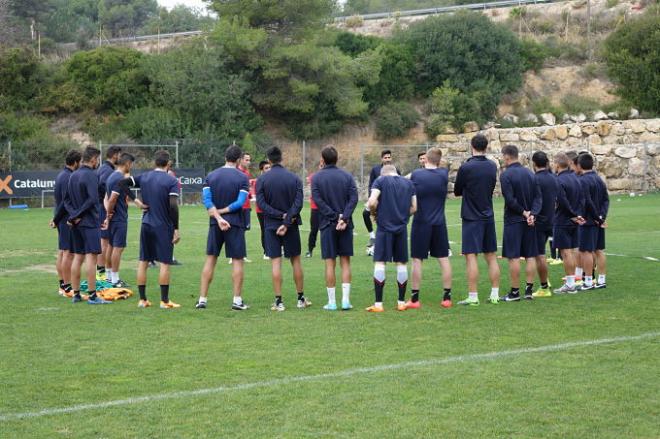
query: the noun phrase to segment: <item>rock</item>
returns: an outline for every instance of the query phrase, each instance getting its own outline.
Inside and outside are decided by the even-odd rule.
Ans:
[[[544,131],[540,138],[543,140],[552,141],[556,140],[557,136],[556,132],[554,128],[548,128],[548,129]]]
[[[652,120],[648,120],[646,123],[646,127],[647,131],[653,132],[655,133],[660,132],[660,119],[654,119]]]
[[[480,130],[480,128],[477,122],[473,121],[468,121],[470,122],[466,122],[463,126],[463,130],[465,134],[466,133],[476,132]]]
[[[468,151],[467,144],[462,142],[458,143],[454,143],[449,145],[448,148],[450,154],[453,153],[457,153],[466,152]]]
[[[618,119],[619,117],[619,113],[615,111],[607,113],[608,118],[613,119]]]
[[[569,136],[577,138],[581,138],[582,136],[582,131],[579,125],[575,124],[573,125],[572,125],[569,131]]]
[[[596,126],[596,130],[599,136],[600,136],[604,137],[609,135],[611,131],[612,127],[611,122],[603,121],[599,121]]]
[[[602,140],[600,136],[597,134],[593,134],[588,137],[588,144],[591,145],[597,145],[602,144]]]
[[[582,139],[573,137],[569,137],[566,141],[568,146],[574,149],[582,149],[583,145],[583,143]]]
[[[520,132],[519,137],[521,141],[525,141],[527,142],[532,141],[536,141],[537,139],[537,134],[532,131],[526,130],[524,130]]]
[[[630,179],[626,179],[624,178],[622,179],[608,179],[606,183],[609,189],[615,191],[625,190],[629,190],[632,186],[632,183]]]
[[[659,154],[660,152],[660,145],[647,145],[646,148],[646,153],[651,156],[655,156]]]
[[[639,137],[639,142],[660,142],[660,133],[657,134],[652,132],[644,132],[646,133],[642,133]]]
[[[620,177],[623,173],[623,165],[621,161],[617,159],[611,157],[607,157],[602,159],[598,165],[598,170],[609,179],[610,178],[616,178]]]
[[[556,120],[555,116],[551,113],[544,113],[540,115],[541,119],[545,125],[548,125],[553,126],[556,124]]]
[[[598,121],[608,119],[608,116],[603,111],[599,110],[593,114],[592,119],[594,121]]]
[[[581,127],[583,133],[588,136],[592,135],[592,134],[596,133],[596,127],[593,125],[585,125]]]
[[[631,108],[629,115],[629,119],[634,119],[639,118],[639,110],[635,109],[636,108]]]
[[[612,126],[611,134],[616,136],[620,136],[624,134],[625,134],[625,128],[622,123],[618,123]]]
[[[525,122],[531,124],[537,124],[539,123],[539,119],[538,118],[535,114],[531,113],[527,114],[523,117],[523,122]]]
[[[517,125],[519,122],[519,118],[515,115],[510,113],[506,113],[502,118],[504,120],[510,122],[515,125]]]
[[[623,146],[622,146],[615,148],[615,152],[616,156],[623,158],[631,158],[635,157],[637,152],[635,148]]]
[[[629,120],[624,122],[624,127],[631,130],[633,132],[631,133],[640,134],[646,131],[646,124],[641,120]]]
[[[608,144],[613,145],[618,144],[622,144],[622,142],[620,138],[616,136],[611,135],[602,138],[603,144]]]
[[[494,128],[489,128],[491,129],[488,129],[483,133],[487,138],[489,141],[498,140],[499,138],[499,132],[498,130]]]
[[[570,122],[571,120],[571,116],[567,114],[563,114],[562,119],[563,122],[566,123]]]
[[[646,172],[646,164],[643,160],[636,158],[631,158],[628,164],[628,171],[630,175],[637,176],[643,176]]]
[[[484,124],[483,129],[486,130],[493,128],[497,128],[501,126],[502,125],[493,121],[489,121]]]
[[[445,125],[444,129],[443,130],[443,134],[457,134],[456,130],[450,125]]]
[[[500,141],[505,142],[516,142],[520,140],[519,135],[518,133],[510,132],[503,132],[501,133],[500,134]]]
[[[612,145],[602,144],[593,144],[590,149],[593,154],[600,155],[606,155],[610,154],[613,148],[613,146]]]
[[[489,142],[488,146],[489,150],[490,151],[494,153],[500,153],[501,151],[501,142],[498,140],[494,140],[490,142]]]
[[[569,134],[568,129],[566,125],[559,125],[554,128],[556,133],[557,138],[561,140],[565,140],[568,136]]]
[[[581,113],[577,115],[570,115],[570,119],[575,122],[577,123],[581,123],[586,121],[587,118],[585,114],[583,113]]]
[[[458,135],[454,134],[441,134],[436,137],[436,141],[439,143],[454,143],[459,141]]]

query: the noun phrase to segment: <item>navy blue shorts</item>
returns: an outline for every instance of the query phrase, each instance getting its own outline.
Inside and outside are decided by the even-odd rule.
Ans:
[[[128,226],[127,222],[117,221],[113,222],[110,222],[108,230],[108,236],[109,242],[112,247],[121,248],[126,248],[127,242],[127,232]]]
[[[171,264],[173,259],[174,244],[172,243],[174,231],[173,227],[169,226],[164,226],[154,227],[148,224],[143,223],[141,227],[140,236],[140,242],[139,261],[156,261],[165,264]]]
[[[58,235],[58,249],[62,251],[72,251],[72,231],[70,226],[66,223],[67,222],[63,220],[58,223],[57,227]]]
[[[495,221],[470,221],[462,220],[462,253],[465,254],[492,253],[497,251],[497,243],[495,225]]]
[[[72,240],[72,247],[71,251],[76,254],[101,254],[100,232],[100,228],[82,227],[73,227],[71,232]]]
[[[411,229],[411,257],[417,259],[427,259],[429,255],[435,258],[443,258],[449,256],[449,242],[446,224],[439,225],[421,224],[413,222]]]
[[[408,260],[407,228],[404,228],[401,232],[395,233],[382,231],[377,228],[374,249],[374,254],[373,258],[374,262],[391,262],[406,263]]]
[[[553,231],[553,244],[554,248],[559,249],[570,249],[577,248],[579,244],[578,235],[578,225],[572,226],[554,226]]]
[[[320,231],[321,247],[322,259],[334,259],[338,256],[353,256],[353,229],[347,227],[347,229],[343,231],[337,231],[334,225],[331,225]]]
[[[598,234],[597,241],[596,250],[605,250],[605,229],[601,227],[598,227]]]
[[[594,252],[597,248],[598,234],[598,230],[601,228],[597,226],[588,226],[580,226],[579,239],[579,251],[584,252]]]
[[[276,230],[265,230],[264,234],[265,254],[270,258],[277,258],[282,256],[282,246],[284,249],[284,256],[287,258],[298,256],[301,254],[301,245],[299,229],[297,225],[288,228],[287,233],[283,236],[279,236],[276,234]]]
[[[546,246],[548,239],[552,237],[553,233],[552,228],[540,228],[537,225],[536,230],[537,248],[539,255],[545,255],[546,250]]]
[[[102,225],[105,220],[107,216],[107,213],[104,207],[102,202],[99,211],[99,227]],[[110,239],[110,232],[109,228],[105,230],[100,230],[100,238],[103,239]]]
[[[528,226],[526,222],[516,222],[518,223],[505,224],[503,230],[503,245],[502,256],[509,259],[522,257],[527,258],[535,257],[539,255],[538,246],[535,227]]]
[[[227,258],[238,259],[242,259],[246,257],[245,229],[236,227],[232,227],[228,230],[223,232],[217,225],[210,225],[207,240],[207,246],[206,255],[218,257],[224,245],[225,247],[225,254]]]

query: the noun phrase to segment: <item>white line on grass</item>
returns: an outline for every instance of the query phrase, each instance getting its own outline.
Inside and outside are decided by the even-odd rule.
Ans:
[[[193,390],[148,395],[104,402],[82,404],[58,408],[50,408],[29,412],[0,414],[0,421],[16,420],[62,414],[67,414],[89,410],[95,410],[164,400],[186,398],[266,387],[272,387],[297,383],[349,377],[362,374],[369,374],[386,371],[444,365],[452,363],[461,363],[477,361],[494,360],[500,358],[525,354],[551,352],[565,350],[580,347],[629,342],[660,337],[660,332],[650,332],[634,336],[624,336],[564,343],[477,354],[468,354],[436,359],[423,360],[348,369],[342,371],[313,375],[294,376],[277,379],[247,383],[229,386],[223,386]]]

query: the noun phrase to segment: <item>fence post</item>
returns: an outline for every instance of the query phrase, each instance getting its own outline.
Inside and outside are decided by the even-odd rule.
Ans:
[[[305,185],[306,179],[306,142],[304,139],[302,142],[302,174],[303,186]]]
[[[179,140],[175,141],[175,164],[176,168],[178,168],[180,167],[179,158]]]
[[[100,151],[100,160],[102,160],[103,156],[103,145],[101,141],[99,141],[98,144],[99,148],[98,148]]]
[[[9,173],[11,173],[12,169],[12,153],[11,140],[9,140],[8,143],[8,163]],[[12,198],[9,198],[9,199],[8,203],[10,208],[12,205]]]
[[[362,143],[360,146],[360,185],[362,191],[364,188],[364,146]]]

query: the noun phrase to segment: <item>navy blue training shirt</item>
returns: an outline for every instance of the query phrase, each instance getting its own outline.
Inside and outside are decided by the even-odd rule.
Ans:
[[[107,180],[111,174],[115,171],[115,166],[110,161],[106,160],[102,164],[97,171],[98,176],[99,194],[99,199],[101,203],[101,207],[104,208],[103,204],[103,200],[107,192]]]
[[[577,225],[570,219],[582,215],[583,203],[583,197],[579,180],[576,174],[567,169],[557,174],[557,199],[553,222],[555,226],[566,226]]]
[[[100,206],[98,194],[98,175],[93,169],[86,165],[82,165],[79,169],[72,173],[69,179],[68,187],[65,196],[65,204],[69,216],[68,220],[81,219],[77,226],[78,227],[100,228],[99,213]]]
[[[282,225],[291,226],[295,220],[296,225],[302,224],[299,215],[303,205],[303,189],[302,182],[299,177],[286,169],[280,164],[273,164],[271,170],[258,177],[257,182],[257,203],[264,214],[264,221],[265,229],[270,230],[275,230]],[[286,219],[282,218],[286,213]]]
[[[415,187],[411,180],[398,176],[382,176],[376,179],[372,189],[376,189],[380,190],[379,201],[377,208],[377,223],[379,231],[394,233],[398,233],[406,228],[410,216],[411,200],[413,195],[415,195]]]
[[[582,193],[584,197],[584,207],[583,216],[586,221],[585,225],[595,225],[600,223],[601,210],[601,204],[604,199],[602,192],[602,187],[598,180],[600,180],[599,176],[593,171],[588,171],[579,176],[580,185],[582,189]]]
[[[371,169],[369,177],[369,194],[371,190],[375,181],[378,177],[380,177],[383,165],[384,164],[378,164],[380,165],[376,165]],[[397,174],[400,175],[400,172],[397,168]]]
[[[542,198],[542,207],[536,219],[536,223],[537,227],[544,229],[552,228],[558,189],[558,184],[556,176],[547,169],[543,169],[536,172],[534,176],[536,182],[540,189]]]
[[[169,175],[165,170],[158,169],[147,172],[136,177],[132,177],[136,187],[140,188],[143,203],[147,205],[148,209],[143,215],[142,222],[153,227],[169,226],[173,227],[172,221],[170,217],[170,207],[169,196],[179,196],[178,181],[175,177]]]
[[[607,217],[609,209],[609,196],[607,187],[605,183],[601,177],[594,172],[594,179],[599,187],[599,195],[600,195],[598,203],[600,217],[604,221]]]
[[[111,222],[123,223],[127,223],[128,219],[128,205],[126,199],[128,195],[127,191],[131,190],[127,188],[124,192],[118,183],[125,178],[123,173],[120,171],[115,171],[107,179],[106,184],[106,194],[110,199],[112,193],[116,193],[118,196],[117,202],[114,209],[114,213]]]
[[[461,219],[468,221],[494,221],[494,214],[492,200],[493,192],[496,184],[497,174],[497,166],[491,161],[484,156],[473,156],[461,165],[457,173],[454,188],[454,195],[463,197],[461,207]]]
[[[219,209],[226,207],[233,203],[238,197],[241,190],[249,194],[249,181],[246,175],[235,167],[220,167],[208,174],[205,183],[205,187],[209,187],[211,190],[213,204]],[[246,227],[243,209],[239,209],[236,211],[221,215],[233,227],[242,228]],[[210,226],[217,226],[217,222],[214,218],[210,218]]]
[[[528,221],[523,215],[523,211],[530,211],[532,215],[537,216],[541,209],[542,205],[542,198],[540,189],[536,182],[533,172],[517,162],[508,166],[502,173],[500,179],[502,194],[505,200],[504,211],[504,224],[510,224]]]
[[[65,207],[64,200],[68,187],[69,180],[73,172],[70,168],[64,167],[62,171],[57,176],[55,181],[54,192],[55,205],[54,208],[54,221],[57,226],[62,220],[66,220],[68,215]]]
[[[448,169],[443,168],[428,169],[424,168],[415,170],[412,173],[410,179],[413,182],[417,199],[417,210],[414,216],[413,222],[422,224],[439,225],[445,224],[445,204],[447,195],[448,177]]]
[[[358,196],[356,184],[351,174],[333,165],[327,165],[316,173],[312,181],[312,197],[316,203],[320,214],[320,230],[336,225],[340,214],[342,215],[344,220],[348,223],[348,227],[352,228],[353,226],[351,217],[358,201]]]

